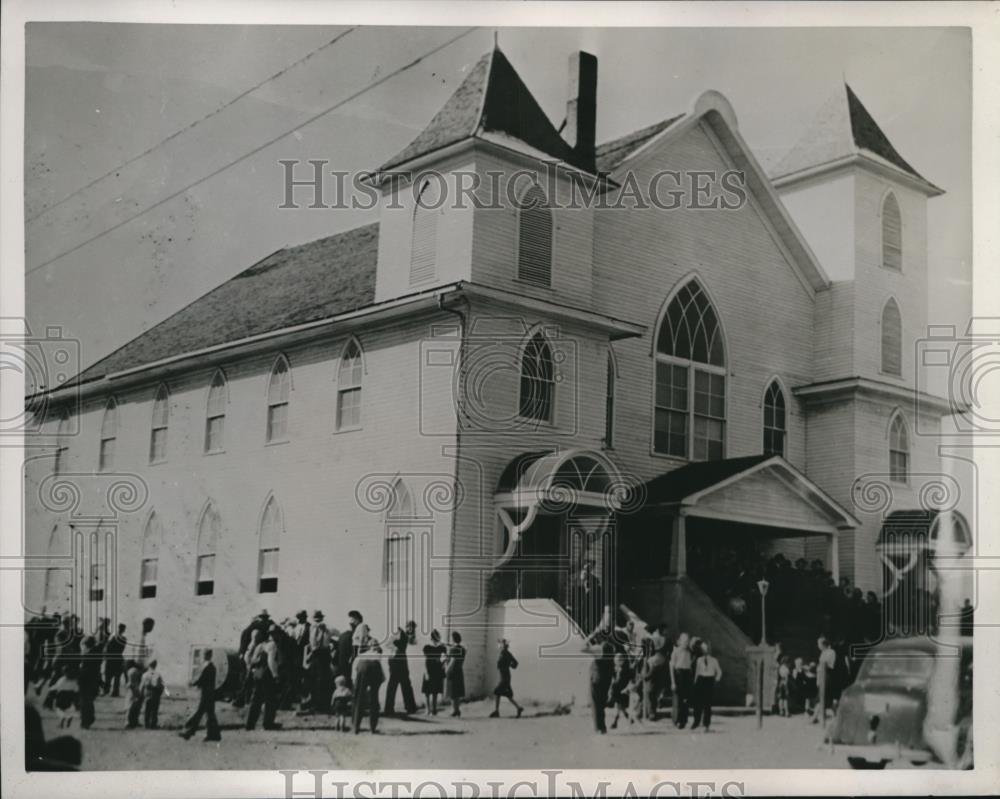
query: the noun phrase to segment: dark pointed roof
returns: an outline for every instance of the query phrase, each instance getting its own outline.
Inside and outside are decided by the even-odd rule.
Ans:
[[[278,250],[201,297],[87,369],[68,384],[81,383],[171,357],[355,310],[373,303],[377,257],[378,224],[370,224],[304,244]]]
[[[782,177],[847,157],[865,153],[876,156],[924,184],[936,195],[942,191],[922,176],[901,156],[850,86],[846,84],[835,92],[819,111],[806,131],[789,153],[772,170],[772,177]]]
[[[594,163],[577,153],[561,136],[500,49],[494,49],[479,60],[463,82],[420,134],[403,150],[380,167],[380,171],[388,171],[414,159],[463,140],[493,133],[508,135],[556,160],[563,161],[589,172],[594,172]]]

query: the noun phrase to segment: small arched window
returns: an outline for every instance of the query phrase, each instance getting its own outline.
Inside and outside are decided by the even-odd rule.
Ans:
[[[337,383],[337,430],[358,429],[361,424],[362,379],[364,370],[362,350],[357,340],[352,339],[346,348],[339,365]]]
[[[118,427],[118,406],[114,398],[109,398],[102,422],[99,450],[99,471],[107,471],[113,468]]]
[[[61,474],[65,470],[69,447],[69,428],[70,422],[68,413],[64,408],[59,415],[56,437],[55,458],[53,466],[53,471],[56,475]]]
[[[162,537],[162,530],[157,515],[154,510],[147,521],[143,536],[141,568],[140,598],[154,598],[157,592],[158,572],[158,556],[160,544]]]
[[[226,384],[225,377],[221,371],[217,371],[213,377],[208,394],[204,447],[206,453],[221,452],[224,445],[224,429],[227,399]]]
[[[213,504],[209,504],[203,514],[199,525],[198,536],[196,570],[196,595],[203,596],[214,594],[216,557],[221,525],[221,519]]]
[[[904,418],[901,413],[897,413],[890,424],[889,445],[890,479],[895,482],[907,484],[909,476],[909,466],[910,454],[908,429]]]
[[[610,352],[607,361],[606,394],[606,411],[604,444],[607,448],[613,446],[616,376],[614,356]]]
[[[527,343],[521,357],[520,382],[519,413],[522,418],[547,422],[551,422],[553,417],[553,405],[555,378],[554,363],[551,348],[540,331],[534,335]]]
[[[152,421],[150,441],[149,458],[150,463],[157,463],[165,460],[167,452],[167,439],[169,420],[169,395],[165,385],[161,385],[156,393],[153,405]]]
[[[778,381],[774,379],[768,387],[764,400],[763,451],[764,455],[785,455],[786,421],[786,406],[784,394]]]
[[[288,412],[290,388],[291,383],[289,365],[284,356],[279,356],[272,369],[268,383],[266,442],[283,441],[287,439]]]
[[[897,376],[901,376],[902,346],[902,325],[900,309],[895,300],[890,298],[883,307],[881,318],[881,371],[886,374]]]
[[[900,208],[894,194],[890,193],[885,198],[882,208],[882,263],[885,268],[901,271],[902,267],[902,224]]]
[[[699,282],[694,278],[683,285],[669,302],[656,338],[654,442],[654,452],[694,460],[716,460],[724,457],[726,414],[726,363],[722,329],[714,307]]]
[[[435,276],[436,248],[436,236],[439,213],[439,188],[435,182],[429,179],[422,182],[416,197],[413,219],[411,258],[409,282],[412,286],[432,280]]]
[[[261,518],[259,536],[258,593],[275,593],[278,589],[278,561],[280,540],[283,529],[282,513],[275,499],[271,497],[268,501]]]
[[[553,224],[552,213],[542,189],[536,184],[529,188],[522,196],[518,204],[518,261],[517,276],[520,281],[547,287],[551,286]]]

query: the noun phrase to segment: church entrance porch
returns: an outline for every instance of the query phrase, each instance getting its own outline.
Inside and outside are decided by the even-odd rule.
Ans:
[[[627,586],[623,601],[649,624],[665,624],[671,636],[683,631],[711,641],[725,673],[720,690],[722,701],[741,703],[746,695],[748,648],[759,641],[766,623],[768,641],[774,643],[780,636],[813,641],[822,631],[817,616],[798,612],[803,604],[794,596],[796,581],[824,584],[839,577],[838,540],[841,531],[853,529],[859,522],[779,456],[757,456],[689,464],[646,482],[643,513],[621,519],[618,585]],[[803,557],[809,570],[818,560],[823,576],[801,574]],[[758,581],[767,580],[767,597],[762,600]]]

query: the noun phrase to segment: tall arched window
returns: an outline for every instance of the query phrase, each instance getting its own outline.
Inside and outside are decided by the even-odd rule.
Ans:
[[[364,369],[362,352],[358,340],[352,339],[346,348],[340,362],[337,381],[337,430],[346,430],[359,428],[361,423],[362,382]]]
[[[150,440],[149,459],[150,463],[157,463],[166,459],[167,449],[167,439],[169,419],[169,395],[165,385],[161,385],[157,390],[153,404],[152,423]]]
[[[881,318],[881,372],[897,376],[901,375],[902,345],[902,325],[900,309],[894,298],[890,298],[883,307]]]
[[[527,342],[521,357],[519,409],[520,416],[527,419],[551,422],[553,417],[553,405],[555,378],[553,358],[551,348],[540,331]]]
[[[113,468],[118,427],[118,405],[113,397],[108,400],[102,422],[99,450],[99,471],[107,471]]]
[[[786,421],[786,406],[784,394],[778,381],[773,380],[766,391],[764,403],[763,444],[763,454],[785,456]]]
[[[162,537],[162,530],[157,515],[154,510],[147,521],[143,536],[141,568],[140,597],[144,599],[155,597],[157,592],[158,572],[158,556],[160,544]]]
[[[268,386],[268,397],[266,437],[267,442],[287,440],[288,411],[290,388],[290,373],[288,363],[284,356],[279,356],[272,368]]]
[[[68,612],[71,605],[72,593],[72,584],[74,571],[72,567],[59,567],[51,565],[55,559],[70,554],[71,544],[61,533],[59,525],[53,525],[48,544],[47,555],[49,564],[45,572],[44,603],[48,611]]]
[[[907,484],[909,475],[909,461],[910,457],[908,429],[904,418],[901,413],[897,413],[894,417],[890,426],[889,443],[890,479],[895,482]]]
[[[387,514],[386,525],[384,572],[384,582],[388,589],[389,611],[388,625],[391,630],[404,625],[413,617],[415,592],[414,565],[414,535],[411,527],[414,515],[412,498],[405,484],[399,479],[393,486],[393,502]]]
[[[894,194],[890,193],[885,198],[882,208],[882,263],[885,268],[901,271],[902,267],[902,224],[900,208]]]
[[[435,275],[436,247],[436,236],[439,212],[438,208],[440,192],[436,183],[430,179],[423,181],[417,194],[414,211],[409,282],[411,286],[419,284],[433,279]]]
[[[606,411],[604,444],[607,448],[613,446],[616,376],[615,363],[613,355],[609,353],[607,361],[606,396]]]
[[[216,556],[221,526],[221,519],[213,504],[209,504],[202,515],[199,525],[198,536],[196,570],[196,595],[203,596],[214,594]]]
[[[536,183],[523,194],[518,203],[518,263],[517,273],[518,279],[525,282],[547,287],[551,286],[553,222],[551,210],[542,189]]]
[[[654,452],[695,460],[723,459],[725,448],[726,403],[725,394],[726,369],[723,336],[717,315],[708,297],[697,280],[693,279],[679,289],[668,305],[657,334],[654,439]]]
[[[59,418],[56,435],[55,460],[54,459],[53,470],[54,474],[61,474],[65,469],[68,456],[69,440],[69,414],[64,408],[59,414]]]
[[[204,446],[205,452],[209,453],[222,451],[224,444],[224,431],[227,397],[225,376],[221,371],[217,371],[213,377],[208,394]]]
[[[282,512],[275,499],[271,497],[268,501],[261,518],[259,537],[258,587],[259,593],[276,593],[278,588],[278,561],[280,540],[283,528]]]

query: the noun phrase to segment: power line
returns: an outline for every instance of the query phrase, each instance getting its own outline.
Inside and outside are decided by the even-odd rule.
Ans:
[[[242,92],[214,110],[171,134],[156,144],[137,154],[73,191],[58,201],[46,207],[27,219],[26,222],[31,222],[41,217],[120,170],[145,157],[172,140],[225,110],[271,81],[275,80],[294,68],[336,43],[355,30],[358,26],[353,26],[294,62]]]
[[[150,211],[172,200],[250,157],[260,152],[293,132],[309,125],[331,112],[343,106],[394,77],[410,69],[478,29],[478,25],[467,29],[401,67],[372,82],[349,96],[319,112],[304,121],[268,140],[244,154],[184,187],[157,201],[127,218],[41,263],[25,270],[26,275],[37,271],[133,221]]]

